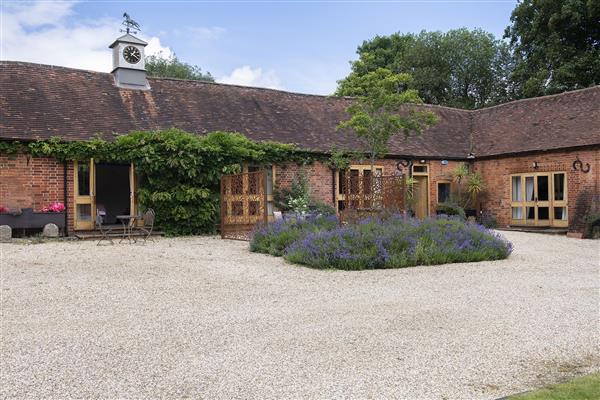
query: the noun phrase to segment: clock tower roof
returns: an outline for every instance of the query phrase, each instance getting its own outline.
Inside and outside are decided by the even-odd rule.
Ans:
[[[119,43],[128,43],[135,44],[143,46],[146,46],[148,43],[128,33],[116,39],[109,47],[109,48],[113,48]]]

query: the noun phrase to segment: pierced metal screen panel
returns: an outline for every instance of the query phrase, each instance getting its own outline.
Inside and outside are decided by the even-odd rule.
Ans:
[[[221,176],[220,208],[221,226],[221,237],[230,239],[249,240],[250,233],[258,222],[267,222],[268,217],[267,208],[267,196],[266,187],[267,171],[257,171],[255,172],[244,173]]]
[[[358,219],[372,215],[377,215],[385,212],[390,213],[401,212],[405,210],[404,193],[405,195],[405,181],[403,177],[395,175],[378,175],[372,176],[371,170],[364,170],[362,174],[355,170],[351,170],[341,176],[339,181],[341,186],[339,189],[342,194],[340,205],[340,218],[345,221],[349,221]]]

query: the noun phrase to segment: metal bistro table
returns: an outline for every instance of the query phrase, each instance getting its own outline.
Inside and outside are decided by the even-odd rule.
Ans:
[[[126,239],[131,243],[132,239],[136,244],[137,240],[134,238],[132,238],[132,227],[134,226],[137,219],[142,217],[139,215],[117,215],[116,218],[121,221],[123,228],[123,235],[119,242],[120,243]]]

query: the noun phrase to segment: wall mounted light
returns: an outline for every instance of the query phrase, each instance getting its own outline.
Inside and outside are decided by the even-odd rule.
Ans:
[[[441,165],[448,165],[448,160],[442,160],[441,163]]]
[[[535,170],[536,169],[539,167],[539,163],[537,161],[533,161],[532,166]]]
[[[425,164],[426,162],[426,160],[425,159],[421,159],[420,162],[421,164]]]
[[[467,156],[467,159],[474,159],[475,157],[475,155],[471,152],[469,152]]]

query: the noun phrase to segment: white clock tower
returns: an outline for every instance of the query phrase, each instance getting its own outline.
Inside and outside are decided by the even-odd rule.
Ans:
[[[145,65],[144,49],[147,43],[128,33],[118,38],[109,46],[113,51],[113,68],[112,72],[115,78],[116,85],[120,87],[132,89],[150,89],[146,76]]]

